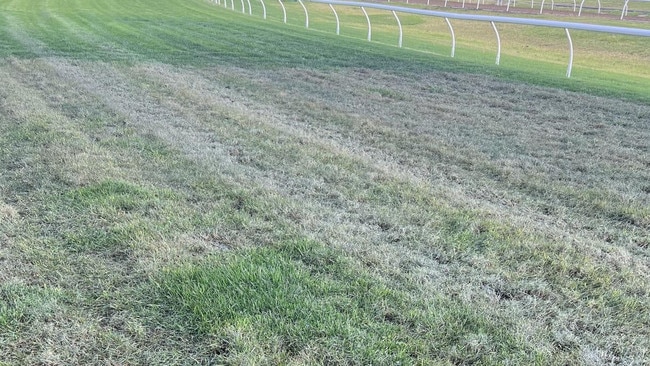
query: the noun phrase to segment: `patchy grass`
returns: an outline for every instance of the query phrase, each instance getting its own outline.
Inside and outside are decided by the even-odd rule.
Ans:
[[[650,108],[643,88],[609,86],[602,80],[549,78],[538,86],[536,74],[521,70],[502,71],[423,53],[316,33],[223,11],[206,2],[169,2],[153,5],[147,0],[90,4],[74,1],[0,1],[0,32],[11,40],[0,45],[0,267],[0,359],[7,364],[333,364],[645,364],[648,360],[650,314],[649,244],[650,240],[649,135]]]

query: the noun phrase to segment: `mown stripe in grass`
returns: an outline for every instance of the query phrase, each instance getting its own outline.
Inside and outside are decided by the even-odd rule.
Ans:
[[[173,2],[152,8],[143,3],[137,3],[127,7],[120,4],[87,9],[88,13],[74,22],[80,27],[68,27],[63,18],[49,17],[52,5],[45,6],[40,1],[22,5],[30,10],[12,15],[11,27],[17,24],[28,30],[18,41],[31,49],[30,39],[42,42],[42,49],[32,49],[34,53],[95,60],[100,58],[106,61],[132,62],[136,60],[153,60],[172,64],[201,66],[227,63],[254,68],[263,68],[300,65],[315,68],[344,67],[365,67],[375,69],[394,69],[406,73],[420,74],[424,70],[436,69],[459,73],[485,73],[536,84],[556,86],[595,94],[622,95],[629,98],[647,100],[647,88],[631,76],[603,76],[601,71],[580,70],[580,65],[575,66],[575,78],[570,81],[563,77],[563,67],[544,62],[530,68],[530,58],[511,57],[511,61],[498,68],[491,65],[481,51],[472,47],[459,49],[458,60],[373,43],[369,44],[361,39],[348,39],[344,42],[333,34],[309,31],[297,26],[285,25],[246,16],[202,2]],[[82,38],[82,42],[72,42],[79,37],[74,30],[91,27],[89,32],[97,37],[93,40]],[[66,3],[54,6],[54,11],[64,13],[80,4]],[[391,28],[389,43],[393,44],[394,32]],[[65,34],[50,31],[54,26]],[[32,10],[29,6],[44,10],[39,12]],[[239,42],[243,38],[247,39],[247,43]],[[408,64],[402,61],[408,57]]]
[[[3,42],[0,42],[0,56],[5,57],[9,56],[22,57],[26,57],[30,54],[20,43],[12,39],[6,31],[6,27],[0,23],[0,38]],[[0,20],[2,20],[1,14],[0,16]],[[4,62],[1,58],[0,62]]]
[[[244,115],[218,107],[220,112],[232,116],[225,121],[219,119],[213,123],[221,139],[235,141],[238,149],[251,152],[257,149],[255,167],[261,175],[275,169],[284,172],[276,177],[280,182],[285,177],[310,177],[318,181],[322,180],[345,202],[360,202],[357,213],[364,220],[364,212],[378,229],[387,233],[380,240],[389,240],[403,252],[414,252],[452,265],[473,266],[477,263],[485,264],[481,269],[482,277],[488,292],[494,281],[483,276],[502,276],[510,289],[495,289],[500,300],[507,302],[514,299],[518,302],[555,300],[564,308],[576,309],[588,306],[595,310],[587,321],[591,323],[608,312],[607,304],[628,303],[639,307],[626,306],[633,311],[615,315],[617,321],[644,322],[643,309],[647,307],[635,291],[630,291],[635,274],[625,270],[617,272],[595,265],[602,260],[593,255],[590,248],[569,246],[563,241],[551,241],[486,214],[475,210],[465,210],[444,204],[428,185],[419,185],[389,173],[380,174],[372,165],[350,154],[334,151],[317,142],[302,148],[300,134],[285,134],[296,130],[275,130],[279,123],[267,128]],[[346,240],[356,247],[364,246],[370,240],[364,235],[355,235],[348,232]],[[624,301],[616,300],[613,284],[626,290]],[[568,357],[574,350],[565,347],[557,358]],[[403,273],[403,282],[394,282],[406,286],[414,279]],[[177,98],[190,98],[189,93],[179,93]],[[464,160],[471,168],[473,162],[465,156]],[[199,110],[215,110],[200,105]],[[291,185],[289,181],[279,186]],[[447,152],[451,160],[454,154]],[[237,131],[241,128],[241,137]]]

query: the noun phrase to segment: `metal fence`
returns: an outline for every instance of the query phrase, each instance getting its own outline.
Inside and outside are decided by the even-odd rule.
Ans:
[[[374,3],[338,0],[309,0],[309,2],[329,5],[335,17],[336,23],[336,33],[340,34],[340,20],[334,6],[344,6],[360,8],[367,21],[367,40],[372,41],[372,23],[365,8],[384,10],[392,12],[398,26],[399,34],[398,47],[402,47],[402,40],[403,30],[398,13],[404,13],[443,18],[447,24],[451,37],[451,57],[455,57],[456,39],[453,27],[450,19],[486,22],[490,23],[495,34],[497,47],[496,64],[500,64],[501,48],[501,39],[496,24],[501,23],[556,28],[563,28],[567,37],[569,48],[569,56],[566,77],[570,78],[573,65],[573,42],[569,30],[576,30],[642,37],[650,37],[650,30],[644,29],[602,25],[568,22],[538,19],[458,13],[444,12]],[[302,0],[298,0],[305,14],[305,27],[309,29],[309,12]],[[283,10],[283,22],[287,23],[287,12],[282,0],[278,0]],[[260,0],[264,11],[263,16],[266,20],[266,8],[264,0]],[[228,0],[214,0],[218,5],[223,1],[225,7],[228,7]],[[240,0],[242,13],[246,13],[244,0]],[[230,9],[235,10],[234,0],[230,0]],[[250,14],[252,13],[250,0],[247,0]]]
[[[574,0],[563,3],[554,0],[550,0],[550,10],[552,11],[558,8],[571,8],[573,13],[577,13],[577,16],[581,16],[584,9],[594,9],[599,15],[606,12],[613,13],[620,13],[620,19],[622,20],[627,16],[630,11],[634,11],[630,9],[630,3],[635,2],[639,3],[650,2],[650,0],[624,0],[620,7],[612,7],[612,4],[605,4],[610,7],[603,6],[600,0],[596,0],[598,6],[585,7],[585,0]],[[483,6],[492,4],[499,7],[503,7],[505,12],[508,12],[517,5],[517,0],[482,0],[476,0],[476,10],[478,10]],[[437,0],[397,0],[397,3],[401,1],[407,3],[433,5],[431,4]],[[473,0],[455,0],[454,2],[458,3],[461,8],[466,8],[466,4],[473,7]],[[543,14],[547,0],[542,0],[538,2],[539,6],[539,14]],[[650,10],[642,10],[640,9],[635,11],[640,15],[645,14],[646,17],[650,13]],[[535,9],[536,4],[534,0],[530,0],[530,9]],[[447,7],[451,0],[438,0],[438,2],[444,1],[443,6]],[[383,0],[389,4],[392,0]],[[525,1],[520,0],[520,4]]]

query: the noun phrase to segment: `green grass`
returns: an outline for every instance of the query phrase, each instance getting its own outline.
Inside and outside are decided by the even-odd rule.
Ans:
[[[511,336],[503,323],[494,324],[483,315],[457,301],[450,300],[440,293],[427,303],[410,300],[407,292],[390,289],[342,258],[341,254],[309,241],[302,240],[280,244],[279,248],[259,248],[236,253],[228,253],[200,264],[176,269],[165,274],[161,281],[163,291],[181,312],[187,313],[200,332],[215,335],[222,357],[242,361],[284,363],[297,358],[306,363],[325,363],[387,364],[453,360],[462,363],[470,362],[491,363],[496,360],[513,359],[533,361],[536,355]],[[268,349],[258,350],[260,343]]]
[[[457,25],[466,35],[456,59],[449,58],[444,25],[408,16],[408,49],[397,49],[392,18],[372,12],[378,42],[366,43],[363,15],[342,11],[345,36],[334,36],[329,10],[309,3],[315,29],[305,30],[299,4],[288,3],[290,25],[278,20],[279,5],[269,4],[269,20],[246,16],[200,1],[113,1],[109,2],[0,0],[0,245],[0,361],[5,364],[471,364],[647,364],[650,317],[648,252],[650,243],[649,106],[645,47],[635,40],[575,34],[584,56],[572,79],[564,79],[564,39],[540,32],[542,57],[516,52],[504,55],[502,67],[493,66],[493,48],[471,38],[493,40],[484,28]],[[528,42],[529,32],[512,32],[508,45]],[[612,67],[622,60],[633,66],[620,73]]]
[[[50,290],[46,288],[41,289],[14,283],[4,283],[0,289],[0,297],[3,300],[0,306],[0,326],[10,331],[16,332],[23,326],[41,321],[47,321],[47,312],[58,307],[57,303],[63,299],[62,294],[55,290]]]
[[[355,38],[356,42],[341,44],[340,38],[333,35],[333,16],[326,6],[309,4],[312,29],[325,31],[317,36],[301,30],[304,26],[304,15],[299,3],[287,2],[289,27],[275,27],[270,33],[262,29],[270,23],[281,24],[280,6],[272,1],[268,6],[268,22],[261,20],[261,7],[256,3],[254,18],[207,3],[202,4],[202,10],[189,12],[193,22],[182,22],[162,11],[154,11],[144,3],[135,2],[131,8],[112,4],[80,18],[77,13],[68,18],[53,16],[39,17],[35,12],[22,18],[20,32],[36,32],[40,41],[49,44],[55,55],[120,61],[137,60],[158,60],[172,64],[197,65],[223,62],[251,67],[258,65],[265,67],[279,66],[288,61],[316,68],[334,65],[345,66],[356,65],[373,68],[383,67],[372,54],[379,54],[397,61],[405,54],[396,48],[361,46],[366,34],[365,18],[357,9],[340,8],[343,39]],[[458,40],[457,59],[468,62],[468,66],[459,69],[456,62],[426,54],[409,54],[413,62],[403,66],[425,67],[435,61],[437,68],[457,72],[486,72],[508,78],[599,93],[615,92],[630,97],[647,95],[648,76],[645,67],[649,57],[644,39],[637,37],[617,37],[614,42],[607,37],[581,32],[575,34],[576,59],[572,83],[567,83],[564,77],[568,56],[565,36],[561,30],[502,25],[503,53],[501,67],[493,66],[496,52],[494,36],[488,24],[455,21]],[[449,55],[450,43],[448,31],[443,21],[436,18],[421,20],[410,15],[405,18],[405,47],[441,55]],[[381,23],[373,27],[374,40],[384,44],[397,45],[396,23],[382,11],[370,10],[370,14]],[[213,26],[215,18],[232,16],[247,18],[247,23],[236,22],[223,29]],[[331,59],[332,46],[349,47],[363,47],[368,56],[350,50]],[[321,45],[307,52],[300,46],[305,35]],[[229,42],[224,33],[234,37],[243,36],[249,38],[247,45]],[[266,45],[276,42],[277,36],[282,38],[281,46],[268,51]],[[13,11],[22,11],[15,5],[5,10],[5,17],[13,17]],[[63,33],[53,34],[47,30],[57,26]],[[112,20],[102,22],[102,14],[111,14]],[[6,54],[18,54],[22,50],[11,48]],[[605,57],[615,62],[600,62]],[[65,5],[53,4],[54,10]],[[629,26],[626,22],[613,23]],[[248,37],[246,33],[257,35]]]

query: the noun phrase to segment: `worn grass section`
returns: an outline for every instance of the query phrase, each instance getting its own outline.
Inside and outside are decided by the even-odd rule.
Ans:
[[[541,78],[542,72],[504,69],[315,32],[222,10],[202,1],[113,1],[109,2],[0,0],[0,241],[0,361],[9,365],[126,364],[556,364],[646,364],[650,345],[650,137],[647,87],[608,83],[608,74],[598,79]]]

